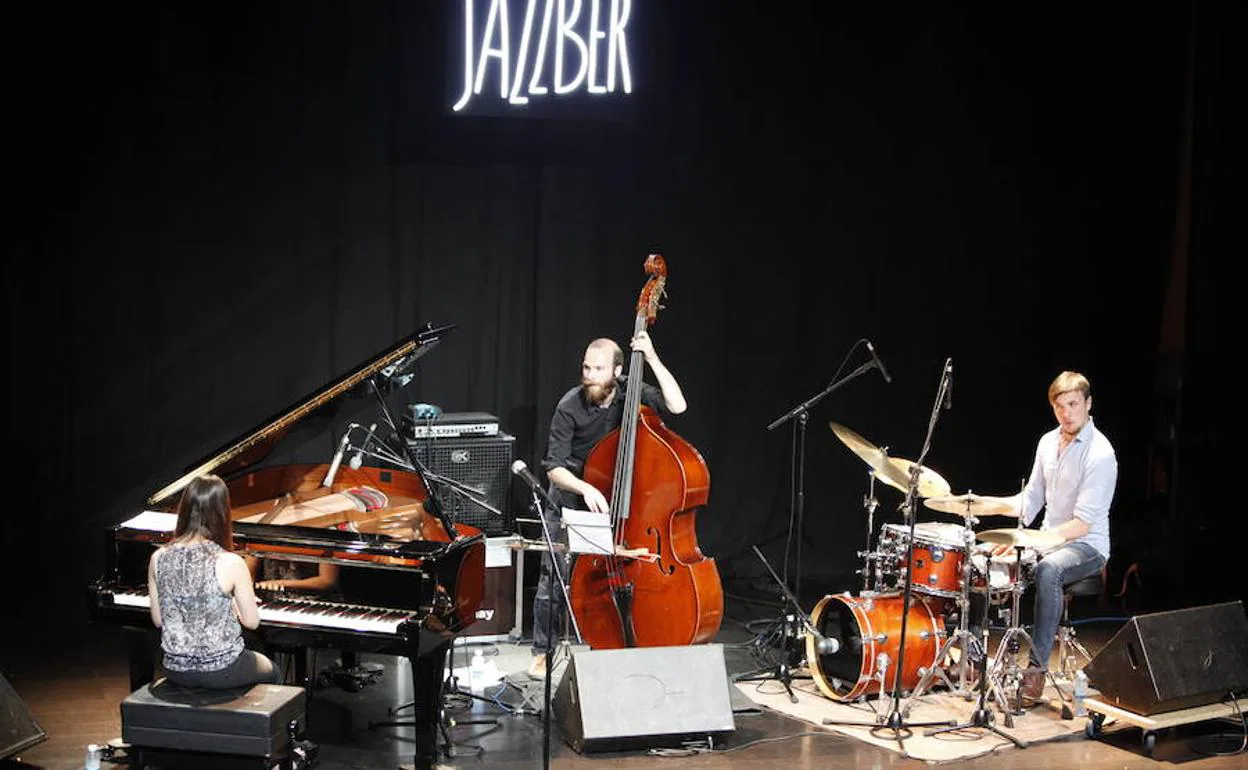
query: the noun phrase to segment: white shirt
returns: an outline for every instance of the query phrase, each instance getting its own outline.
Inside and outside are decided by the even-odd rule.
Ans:
[[[1042,508],[1046,510],[1041,530],[1051,530],[1076,517],[1088,525],[1088,532],[1075,541],[1088,543],[1108,561],[1110,553],[1109,511],[1116,485],[1117,465],[1115,453],[1109,441],[1094,425],[1090,417],[1078,434],[1065,448],[1061,448],[1060,428],[1055,428],[1041,437],[1037,446],[1033,468],[1023,492],[1022,515],[1024,523],[1030,524]]]

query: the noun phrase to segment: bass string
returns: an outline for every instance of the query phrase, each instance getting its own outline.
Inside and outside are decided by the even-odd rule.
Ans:
[[[630,511],[634,471],[634,464],[641,399],[644,365],[644,355],[638,351],[633,351],[630,356],[628,381],[620,429],[620,437],[610,504],[611,519],[614,545],[624,546],[624,524]],[[613,553],[608,555],[606,560],[609,579],[613,587],[622,587],[625,583],[619,558]],[[646,316],[637,315],[634,326],[634,336],[646,327]]]

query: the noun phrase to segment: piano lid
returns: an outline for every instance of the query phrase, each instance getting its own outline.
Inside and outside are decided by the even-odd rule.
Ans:
[[[257,462],[268,454],[275,442],[306,416],[376,375],[383,376],[398,388],[410,381],[416,361],[435,346],[456,325],[434,326],[427,324],[424,328],[406,337],[387,349],[369,358],[329,384],[272,417],[261,427],[252,430],[220,449],[150,497],[147,502],[152,506],[159,505],[181,491],[194,478],[209,473],[227,474]]]

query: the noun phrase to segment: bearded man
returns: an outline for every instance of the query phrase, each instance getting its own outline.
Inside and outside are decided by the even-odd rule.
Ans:
[[[550,496],[559,509],[548,512],[547,519],[553,536],[559,531],[561,509],[565,507],[602,513],[609,513],[609,505],[603,493],[582,479],[585,461],[596,443],[621,424],[627,380],[622,378],[623,353],[619,345],[606,337],[592,340],[586,348],[581,367],[581,382],[561,398],[552,417],[546,453],[542,465],[550,482]],[[546,653],[553,629],[561,626],[566,608],[551,570],[557,567],[566,581],[569,560],[545,554],[534,600],[533,653],[529,674],[535,678],[545,677]],[[647,366],[659,385],[642,384],[641,403],[658,411],[665,416],[683,413],[688,407],[679,384],[659,358],[649,335],[643,330],[630,341],[631,350],[643,354]],[[553,623],[550,613],[554,609]]]

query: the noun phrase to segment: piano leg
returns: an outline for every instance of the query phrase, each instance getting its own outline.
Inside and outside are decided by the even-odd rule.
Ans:
[[[283,676],[282,683],[290,685],[302,687],[310,691],[312,687],[308,674],[307,660],[308,648],[301,646],[273,645],[267,647],[263,652],[271,657]]]
[[[442,723],[442,695],[444,667],[450,643],[446,641],[411,658],[414,693],[413,716],[415,735],[415,754],[414,759],[416,770],[429,770],[436,765],[439,751],[438,744]]]
[[[159,631],[152,629],[131,628],[127,627],[124,631],[126,641],[129,675],[130,692],[133,692],[154,679],[157,652],[159,648]]]

